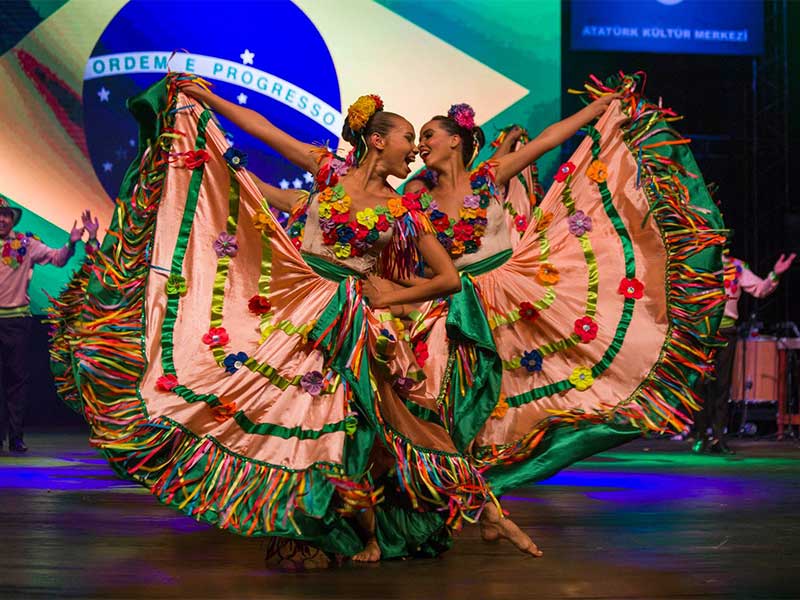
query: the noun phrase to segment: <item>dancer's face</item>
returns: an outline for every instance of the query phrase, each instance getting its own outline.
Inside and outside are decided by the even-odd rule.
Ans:
[[[431,120],[422,127],[420,135],[420,140],[418,145],[420,156],[428,168],[436,170],[437,166],[445,164],[452,159],[453,155],[458,155],[460,151],[459,147],[460,137],[449,133],[441,126],[439,120]]]
[[[414,162],[418,152],[415,142],[415,131],[412,125],[402,117],[396,117],[393,121],[392,127],[385,136],[377,136],[373,141],[376,148],[381,151],[381,160],[389,175],[404,179],[411,173],[410,164]]]
[[[6,237],[11,231],[13,227],[14,220],[14,216],[13,211],[0,209],[0,238]]]

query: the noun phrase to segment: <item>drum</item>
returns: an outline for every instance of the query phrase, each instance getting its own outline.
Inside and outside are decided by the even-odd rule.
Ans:
[[[760,402],[774,402],[780,399],[784,374],[781,367],[777,339],[770,337],[756,337],[738,341],[734,361],[731,392],[731,400],[735,401]]]

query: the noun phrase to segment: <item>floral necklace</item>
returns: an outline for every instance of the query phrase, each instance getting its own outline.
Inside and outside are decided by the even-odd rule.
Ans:
[[[724,266],[723,272],[724,286],[728,295],[732,296],[737,293],[739,285],[739,278],[741,275],[743,269],[740,261],[736,259],[733,259],[726,262]]]
[[[409,195],[389,199],[386,206],[379,205],[374,208],[367,207],[356,213],[355,219],[350,219],[351,198],[345,191],[341,183],[337,182],[334,186],[325,188],[318,196],[319,212],[319,223],[324,245],[333,246],[334,255],[341,259],[366,255],[374,244],[379,240],[380,234],[389,230],[397,219],[402,217],[410,211],[424,210],[428,205],[421,195]]]
[[[33,234],[29,233],[24,234],[20,233],[12,233],[9,237],[4,240],[1,254],[3,263],[13,269],[15,269],[19,267],[28,251],[28,247],[31,239],[38,239]]]
[[[462,207],[459,211],[459,219],[450,218],[447,214],[439,210],[435,201],[430,201],[430,208],[429,217],[437,233],[437,239],[453,258],[468,254],[476,253],[480,249],[488,222],[487,217],[487,209],[496,191],[494,183],[490,173],[491,168],[486,162],[470,174],[470,181],[473,194],[465,196]]]

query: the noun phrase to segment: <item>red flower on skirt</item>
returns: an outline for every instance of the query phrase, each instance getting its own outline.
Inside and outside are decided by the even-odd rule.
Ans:
[[[204,150],[192,150],[194,151],[189,151],[185,154],[184,163],[185,167],[189,169],[195,169],[201,166],[206,162],[210,160],[210,156],[208,152]]]
[[[576,335],[578,335],[583,343],[587,343],[597,338],[598,326],[591,317],[587,316],[576,320],[574,326],[574,331]]]
[[[172,374],[168,374],[162,376],[157,379],[156,384],[156,388],[161,391],[172,391],[179,383],[176,375]]]
[[[212,347],[217,347],[225,345],[229,342],[229,337],[225,328],[221,328],[212,327],[202,338],[202,342]]]
[[[644,285],[640,281],[635,278],[622,278],[617,292],[621,294],[627,299],[641,299],[643,296]]]
[[[538,310],[530,303],[526,301],[519,304],[519,310],[520,318],[524,320],[530,321],[534,321],[539,318],[540,314]]]
[[[560,166],[556,173],[554,177],[555,181],[560,182],[566,181],[567,177],[573,173],[576,169],[575,165],[571,162],[566,162]]]
[[[527,218],[523,215],[517,215],[514,219],[515,227],[518,232],[523,232],[527,229],[528,223]]]
[[[423,341],[418,341],[415,345],[413,350],[419,366],[423,367],[429,356],[427,344]]]
[[[253,295],[248,302],[248,307],[251,312],[258,315],[264,314],[268,313],[271,309],[271,304],[268,299],[264,296],[258,295]]]

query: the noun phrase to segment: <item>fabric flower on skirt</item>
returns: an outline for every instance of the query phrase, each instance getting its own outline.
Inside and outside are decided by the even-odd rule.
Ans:
[[[558,269],[550,263],[543,263],[540,268],[537,274],[538,281],[544,285],[555,285],[560,279],[560,275]]]
[[[541,218],[537,222],[535,229],[536,232],[540,232],[546,230],[552,223],[554,216],[552,212],[548,212],[543,214]]]
[[[576,320],[574,324],[574,331],[576,335],[578,335],[583,343],[587,343],[593,340],[597,337],[598,327],[597,323],[589,316],[585,316]]]
[[[408,377],[400,376],[394,381],[394,386],[398,391],[406,393],[410,391],[414,387],[415,381]]]
[[[202,338],[203,343],[213,347],[223,346],[229,342],[229,337],[225,328],[219,327],[212,327]]]
[[[156,382],[156,388],[161,391],[165,391],[169,392],[179,385],[179,383],[176,375],[172,374],[167,374],[158,378]]]
[[[239,247],[236,237],[225,232],[221,232],[218,238],[214,241],[213,245],[215,252],[219,258],[226,256],[234,257],[238,252]]]
[[[212,411],[215,421],[222,423],[233,417],[237,409],[237,406],[235,402],[229,402],[212,407]]]
[[[210,156],[208,152],[204,150],[195,150],[189,151],[184,155],[184,166],[188,169],[195,169],[201,167],[202,165],[210,160]]]
[[[425,363],[429,357],[428,348],[426,342],[419,340],[415,345],[413,349],[414,354],[416,358],[417,362],[420,367],[424,367]]]
[[[621,294],[627,299],[641,299],[643,296],[644,285],[636,278],[622,278],[617,292]]]
[[[568,218],[569,229],[570,233],[576,236],[581,236],[592,230],[592,219],[582,211],[578,210]]]
[[[500,419],[504,418],[507,413],[509,409],[509,405],[505,397],[501,396],[490,416],[490,418],[496,419]]]
[[[539,311],[529,302],[525,301],[519,304],[519,314],[521,319],[529,321],[534,321],[539,318],[540,314]]]
[[[247,354],[243,352],[240,352],[235,354],[229,354],[223,361],[223,365],[225,366],[226,372],[232,374],[234,373],[243,367],[245,362],[248,358]]]
[[[529,372],[538,372],[542,370],[543,358],[540,352],[536,350],[532,350],[524,353],[520,361],[520,366],[524,367]]]
[[[523,215],[517,215],[514,219],[515,228],[519,232],[523,232],[527,229],[528,223],[527,218]]]
[[[598,184],[607,181],[607,167],[601,160],[594,160],[587,169],[586,175]]]
[[[187,292],[187,286],[185,278],[180,275],[171,274],[166,281],[165,288],[166,294],[170,296],[184,296]]]
[[[262,232],[270,231],[274,231],[275,227],[274,222],[270,215],[268,215],[263,211],[259,211],[254,213],[252,218],[255,229]]]
[[[576,168],[573,163],[568,161],[561,165],[558,169],[554,177],[555,181],[559,182],[563,182],[574,172]]]
[[[576,367],[569,377],[569,382],[579,391],[584,391],[590,387],[595,382],[590,368],[584,367]]]
[[[271,309],[271,302],[264,296],[256,294],[248,300],[248,308],[251,313],[258,315],[267,314]]]
[[[318,371],[310,371],[302,376],[300,382],[300,386],[308,393],[313,396],[319,396],[322,392],[324,381],[324,377],[322,373]]]
[[[247,166],[248,162],[247,154],[233,147],[229,147],[222,156],[232,168],[236,170]]]

